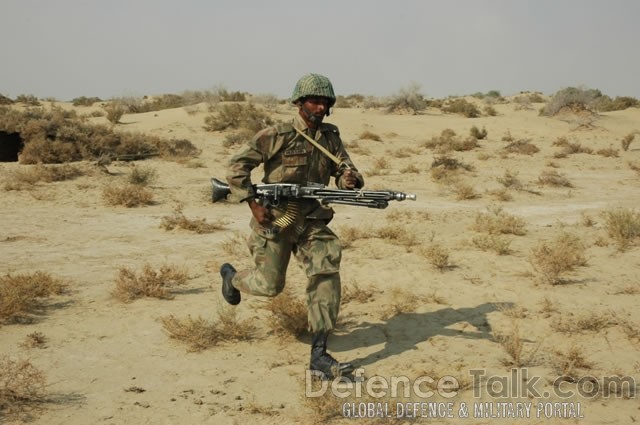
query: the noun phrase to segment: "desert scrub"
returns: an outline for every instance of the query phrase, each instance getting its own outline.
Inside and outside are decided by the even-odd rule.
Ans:
[[[199,316],[195,318],[188,316],[185,318],[177,318],[172,315],[161,318],[163,328],[170,338],[175,339],[188,345],[188,352],[201,351],[218,345],[222,343],[251,340],[255,334],[256,328],[254,324],[255,321],[250,319],[240,320],[237,316],[237,310],[229,307],[220,310],[213,320],[208,320]]]
[[[563,232],[550,242],[540,242],[533,250],[531,256],[530,261],[534,268],[540,275],[544,281],[553,285],[561,284],[566,282],[563,276],[581,266],[586,266],[587,262],[585,255],[586,247],[580,238],[570,233]]]
[[[538,184],[547,186],[562,187],[573,187],[572,183],[562,174],[555,170],[544,170],[538,178]]]
[[[23,419],[30,417],[29,412],[40,404],[45,402],[45,396],[46,380],[43,372],[37,368],[28,360],[15,360],[3,355],[0,359],[0,418]]]
[[[526,234],[525,223],[523,219],[507,213],[500,207],[487,208],[487,213],[477,213],[472,229],[478,232],[486,233],[491,235],[510,234],[521,236]]]
[[[0,277],[0,322],[29,322],[33,320],[34,316],[42,313],[46,306],[45,300],[54,295],[60,295],[64,293],[68,287],[68,283],[61,279],[57,278],[46,272],[37,271],[33,273],[13,274],[7,274]]]
[[[306,303],[301,297],[297,297],[287,288],[275,297],[270,298],[265,308],[270,313],[267,322],[273,334],[282,339],[293,337],[299,337],[308,333],[308,309]]]
[[[448,101],[446,105],[441,108],[443,112],[448,113],[460,114],[468,118],[475,118],[480,116],[480,112],[477,107],[473,104],[464,99],[457,99]]]
[[[192,143],[185,139],[169,140],[155,136],[126,132],[116,132],[109,126],[89,123],[73,111],[66,111],[58,107],[52,107],[49,111],[42,108],[28,108],[22,111],[0,106],[0,130],[12,133],[19,133],[25,144],[19,159],[21,164],[56,163],[85,160],[95,160],[102,157],[108,157],[112,159],[135,159],[158,155],[166,159],[174,161],[197,156],[200,152]]]
[[[472,136],[463,139],[457,136],[454,130],[450,129],[444,129],[439,136],[434,136],[430,140],[423,143],[424,148],[433,149],[435,153],[441,154],[445,154],[451,151],[469,151],[478,147],[478,139]]]
[[[483,127],[480,131],[476,126],[472,126],[470,130],[470,135],[474,138],[480,140],[482,140],[486,138],[488,133],[487,134],[487,130]]]
[[[498,235],[481,235],[472,238],[472,243],[477,247],[484,251],[492,251],[499,255],[508,255],[513,252],[510,246],[512,241],[501,237]]]
[[[142,271],[138,274],[129,268],[123,267],[119,269],[115,282],[115,287],[111,294],[119,300],[127,303],[139,298],[146,297],[151,297],[165,299],[171,299],[175,296],[171,292],[174,288],[185,284],[188,278],[187,271],[172,265],[164,265],[160,267],[159,271],[154,270],[149,264],[144,264]]]
[[[212,233],[224,229],[226,224],[221,218],[215,223],[207,223],[205,218],[199,219],[190,219],[185,216],[183,212],[183,205],[177,205],[174,210],[172,215],[162,217],[160,227],[166,230],[181,229],[191,231],[200,234]]]
[[[107,186],[103,190],[102,196],[107,205],[114,206],[123,206],[129,208],[153,204],[153,193],[147,189],[139,185],[133,184],[126,184],[121,186],[111,185]]]
[[[206,117],[204,129],[207,131],[223,131],[229,129],[247,129],[256,132],[275,123],[275,121],[266,113],[251,103],[244,104],[238,103],[231,103],[227,104],[219,104],[214,113]]]
[[[42,182],[47,183],[62,181],[71,180],[84,175],[85,171],[76,166],[67,164],[59,165],[48,165],[39,164],[32,166],[25,166],[12,171],[4,184],[4,190],[27,190]]]
[[[630,209],[624,209],[620,208],[603,212],[603,216],[605,223],[605,228],[609,237],[614,240],[619,251],[626,251],[640,236],[640,214],[634,210]]]
[[[421,255],[435,268],[439,271],[444,271],[452,267],[450,260],[450,254],[449,250],[438,242],[432,242],[426,246],[421,249]]]
[[[386,105],[386,111],[389,113],[393,112],[400,113],[410,113],[415,115],[424,110],[428,105],[428,103],[421,92],[421,86],[417,83],[412,83],[405,87],[401,88],[398,92],[393,95]]]
[[[546,104],[541,113],[542,115],[553,116],[560,112],[564,108],[570,108],[576,110],[588,110],[593,107],[594,103],[602,94],[599,90],[589,89],[585,87],[567,87],[556,92]]]
[[[146,166],[134,166],[134,167],[128,176],[128,183],[139,186],[147,186],[157,181],[158,177],[158,173],[156,169]]]
[[[520,139],[522,140],[513,141],[503,148],[503,152],[508,153],[514,153],[528,155],[532,155],[539,152],[539,148],[528,139]]]

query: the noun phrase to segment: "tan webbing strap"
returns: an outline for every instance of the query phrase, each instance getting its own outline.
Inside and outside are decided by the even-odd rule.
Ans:
[[[341,162],[338,158],[321,145],[316,141],[300,130],[294,126],[294,129],[298,134],[302,136],[315,147],[318,149],[335,163],[338,167],[342,167],[346,169],[351,169],[345,162]]]

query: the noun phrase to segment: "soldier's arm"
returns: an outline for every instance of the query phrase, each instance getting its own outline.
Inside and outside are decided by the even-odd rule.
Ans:
[[[255,196],[251,179],[251,171],[261,164],[263,159],[261,138],[264,138],[262,130],[254,136],[237,154],[232,157],[230,161],[226,178],[230,188],[232,199],[239,202],[252,200]]]
[[[353,188],[348,186],[345,180],[347,176],[352,175],[356,180],[354,188],[360,188],[364,187],[364,179],[361,173],[357,169],[346,150],[338,132],[337,127],[333,133],[333,144],[334,151],[333,153],[340,161],[348,166],[349,173],[345,173],[346,168],[339,168],[337,165],[333,164],[332,174],[335,178],[336,186],[341,189]]]

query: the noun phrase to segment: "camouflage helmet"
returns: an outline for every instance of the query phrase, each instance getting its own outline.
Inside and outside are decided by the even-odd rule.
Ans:
[[[306,74],[300,78],[296,84],[290,102],[295,103],[302,98],[309,96],[314,96],[325,97],[329,99],[329,107],[331,107],[335,104],[336,100],[332,84],[328,78],[322,75],[316,74]]]

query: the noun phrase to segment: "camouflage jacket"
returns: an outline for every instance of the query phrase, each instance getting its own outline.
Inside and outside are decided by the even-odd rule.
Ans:
[[[297,114],[291,123],[283,124],[261,130],[231,159],[227,177],[233,199],[241,202],[254,197],[250,172],[262,163],[264,167],[263,183],[294,183],[298,184],[315,183],[329,185],[331,177],[335,177],[335,183],[338,188],[343,188],[341,177],[344,170],[338,169],[337,165],[294,130],[294,126],[312,137],[312,135],[301,117]],[[328,123],[322,123],[316,131],[314,139],[340,160],[349,165],[355,173],[360,187],[364,186],[364,179],[355,167],[345,149],[336,126]],[[329,211],[319,214],[317,200],[305,206],[305,215],[314,218],[328,218]]]

